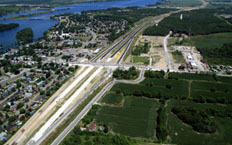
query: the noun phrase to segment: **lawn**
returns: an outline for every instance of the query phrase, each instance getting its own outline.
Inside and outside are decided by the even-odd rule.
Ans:
[[[96,119],[97,123],[104,123],[110,126],[110,127],[115,133],[119,133],[123,135],[134,137],[139,137],[154,138],[154,132],[156,125],[157,107],[158,109],[159,105],[158,101],[152,100],[151,99],[139,98],[131,96],[132,97],[126,97],[125,102],[123,107],[116,107],[102,106],[97,114]]]
[[[134,56],[133,58],[133,62],[136,63],[138,63],[149,64],[149,59],[144,57],[142,57]]]

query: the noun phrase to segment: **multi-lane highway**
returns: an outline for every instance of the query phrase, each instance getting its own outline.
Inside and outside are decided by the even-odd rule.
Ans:
[[[135,28],[128,33],[123,36],[118,40],[110,46],[105,49],[104,49],[97,54],[90,62],[91,63],[81,63],[83,64],[77,63],[72,63],[72,65],[80,65],[90,67],[100,67],[104,68],[108,67],[113,69],[116,68],[120,67],[127,68],[131,67],[133,65],[120,65],[120,63],[123,58],[130,47],[131,44],[135,36],[139,34],[146,26],[148,26],[153,23],[157,23],[163,19],[164,18],[169,16],[170,14],[175,13],[182,11],[183,10],[176,10],[178,11],[167,13],[169,14],[165,14],[155,17],[155,18],[145,22]],[[115,83],[121,82],[122,83],[139,83],[143,78],[144,70],[149,69],[157,70],[156,68],[144,66],[136,66],[136,68],[141,70],[140,76],[138,80],[132,81],[123,81],[115,80],[107,84],[101,91],[82,111],[76,118],[65,130],[53,143],[54,144],[58,144],[68,133],[83,117],[91,108],[93,104],[97,102],[105,92],[106,91]],[[61,116],[60,116],[51,124],[49,126],[36,141],[31,140],[28,144],[39,144],[54,131],[54,129],[58,127],[73,110],[90,95],[93,91],[101,85],[101,83],[105,81],[112,74],[108,74],[105,76],[101,76],[102,78],[100,82],[99,82],[93,87],[73,106],[68,109],[64,110]],[[19,132],[17,136],[16,134],[11,141],[10,140],[11,144],[18,141],[17,137],[19,136],[23,139],[21,140],[26,140],[26,136],[23,135],[23,133]],[[117,57],[116,63],[112,64],[110,64],[110,60],[116,57],[114,57],[118,52],[122,53],[118,59]],[[52,100],[47,103],[46,104],[52,103]],[[36,116],[31,119],[35,119],[38,117]],[[107,64],[103,62],[107,60]],[[112,58],[110,59],[106,59],[108,58]],[[65,101],[64,104],[66,104]]]
[[[144,78],[144,70],[141,70],[139,78],[135,80],[114,80],[108,83],[104,87],[88,104],[81,112],[66,128],[53,142],[51,145],[58,145],[65,137],[80,121],[88,112],[92,107],[93,105],[97,103],[102,96],[116,83],[127,83],[136,84],[142,82]]]
[[[73,107],[68,110],[66,110],[60,118],[58,118],[55,123],[54,123],[44,132],[43,136],[39,137],[41,138],[35,142],[33,141],[28,142],[28,145],[38,145],[42,143],[58,126],[75,110],[80,104],[86,100],[89,95],[90,95],[101,85],[111,76],[112,76],[112,72],[107,72],[109,73],[105,74],[103,78],[83,97],[79,100],[78,101]]]

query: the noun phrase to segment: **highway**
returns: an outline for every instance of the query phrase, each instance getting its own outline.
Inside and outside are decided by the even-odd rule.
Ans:
[[[67,109],[72,105],[73,101],[75,101],[81,93],[100,72],[102,71],[103,67],[100,67],[89,77],[88,78],[80,87],[81,88],[78,88],[64,104],[56,111],[54,115],[52,115],[49,119],[31,139],[28,144],[33,144],[33,145],[38,142],[43,135],[46,134],[46,130],[50,128],[53,123],[62,116]],[[90,67],[91,69],[94,67]]]
[[[125,55],[129,48],[134,37],[145,27],[155,22],[157,22],[156,23],[160,21],[164,18],[169,16],[171,14],[179,12],[185,10],[183,9],[184,10],[180,10],[157,16],[153,19],[143,23],[132,30],[120,39],[114,43],[114,44],[103,50],[98,53],[90,62],[90,63],[83,64],[77,63],[71,63],[71,65],[79,65],[91,67],[99,67],[103,68],[110,67],[114,69],[119,67],[128,68],[132,66],[126,65],[120,65],[120,63],[122,59]],[[27,143],[35,145],[39,144],[55,130],[65,119],[79,104],[91,94],[94,90],[100,86],[100,82],[95,85],[92,89],[79,100],[76,104],[69,108],[62,105],[63,111],[59,111],[59,113],[55,113],[57,118],[57,114],[60,115],[56,120],[52,119],[52,123],[49,123],[49,127],[47,124],[47,128],[44,127],[42,132],[38,131],[37,133],[40,132],[38,137],[34,138]],[[93,104],[97,102],[101,97],[113,84],[118,83],[139,83],[143,78],[144,71],[147,69],[157,70],[156,68],[144,66],[135,66],[136,68],[141,70],[140,76],[139,79],[133,81],[121,80],[115,80],[107,84],[94,99],[90,101],[90,102],[75,119],[73,124],[69,125],[73,127],[68,127],[54,142],[54,144],[58,144],[70,131],[84,116],[91,108]],[[116,48],[117,48],[116,52],[112,57],[118,52],[122,50],[125,47],[123,46],[127,46],[124,51],[123,53],[118,60],[116,64],[106,64],[110,61],[108,58],[107,63],[93,63],[95,62],[99,62],[104,59],[107,58],[110,53],[114,53],[112,51]],[[21,144],[17,141],[23,142],[28,136],[25,135],[25,133],[18,131],[16,136],[15,134],[9,142],[12,144],[13,143],[17,143]],[[41,109],[27,122],[35,122],[36,120],[39,116],[41,117]],[[46,107],[43,111],[47,111],[46,106],[49,107],[49,103],[51,103],[55,100],[51,101],[53,100],[49,99],[51,100],[41,107],[42,108]],[[111,74],[108,74],[108,76],[101,76],[103,82],[106,78],[111,76]],[[97,77],[92,75],[91,75],[92,78]],[[63,103],[66,104],[67,101]],[[85,85],[88,83],[84,83]],[[80,90],[83,90],[83,86],[82,89]],[[80,91],[77,92],[80,93]]]
[[[94,91],[95,90],[101,85],[111,76],[112,76],[112,72],[108,72],[92,89],[83,97],[79,100],[78,101],[73,107],[72,105],[72,108],[65,111],[61,117],[60,115],[60,118],[55,122],[46,130],[41,138],[36,142],[28,142],[28,145],[38,145],[42,143],[58,126],[75,110],[82,102],[86,100],[88,96],[92,94]]]

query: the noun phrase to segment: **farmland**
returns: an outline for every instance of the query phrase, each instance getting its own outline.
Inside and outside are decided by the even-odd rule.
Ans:
[[[232,123],[232,103],[231,99],[232,93],[230,89],[232,86],[232,78],[226,77],[222,77],[210,74],[170,73],[166,74],[162,71],[145,71],[145,80],[138,84],[130,84],[118,83],[113,86],[110,91],[106,93],[97,105],[95,105],[76,128],[75,128],[64,141],[69,142],[78,138],[82,143],[100,141],[104,140],[111,144],[115,144],[113,138],[121,138],[127,144],[144,144],[146,141],[149,145],[151,142],[176,144],[185,145],[196,145],[194,144],[202,145],[206,144],[215,145],[231,144],[232,140],[230,136],[230,132]],[[91,126],[94,122],[98,128],[103,126],[103,130],[97,130],[93,132],[81,131],[78,128]],[[115,136],[115,134],[120,134],[120,136]],[[108,135],[108,139],[104,138]]]
[[[173,31],[173,33],[186,34],[189,36],[204,35],[212,34],[213,33],[232,32],[232,25],[227,23],[226,21],[222,19],[215,15],[218,11],[211,9],[204,9],[202,10],[197,10],[189,12],[185,12],[174,14],[169,17],[166,18],[160,22],[158,26],[154,25],[150,27],[149,27],[144,31],[144,35],[157,36],[163,36],[168,35],[169,31]],[[183,17],[183,19],[180,18],[181,14]]]
[[[154,134],[154,130],[156,122],[156,111],[159,106],[159,105],[158,101],[141,98],[130,97],[126,97],[123,107],[116,107],[102,106],[98,113],[96,117],[97,123],[104,123],[110,126],[110,128],[114,131],[121,134],[134,137],[140,137],[153,138]]]
[[[210,64],[223,64],[228,65],[232,64],[232,60],[231,57],[225,57],[226,54],[221,54],[220,56],[216,56],[221,53],[217,53],[217,55],[211,53],[211,52],[215,52],[215,50],[222,48],[224,44],[228,44],[232,42],[232,33],[216,33],[218,34],[203,35],[191,37],[191,39],[194,43],[196,47],[202,54],[205,60]],[[227,55],[230,54],[224,51]]]
[[[177,73],[169,73],[167,78],[160,72],[153,73],[155,72],[150,71],[145,73],[146,79],[138,85],[126,84],[117,84],[110,90],[110,94],[118,94],[114,96],[122,95],[125,101],[123,106],[111,106],[105,105],[101,106],[95,118],[98,124],[107,124],[113,132],[132,137],[137,137],[148,138],[159,142],[181,144],[188,144],[189,139],[194,140],[191,144],[202,144],[206,143],[215,144],[232,143],[232,140],[228,137],[227,133],[232,122],[230,114],[232,110],[231,101],[232,92],[230,91],[232,78],[222,77],[209,74],[189,74],[185,73],[181,74]],[[183,111],[179,119],[172,111],[172,109],[178,109],[179,105]],[[188,115],[192,113],[194,114],[190,116],[198,116],[199,120],[195,120]],[[170,139],[164,136],[165,133],[172,138]],[[110,97],[107,94],[103,99],[104,100]],[[115,99],[111,97],[110,100],[114,101]],[[149,121],[154,123],[150,126]],[[161,119],[158,114],[162,114]],[[165,122],[165,117],[167,120],[167,125]],[[163,130],[158,127],[163,126]],[[226,126],[222,126],[224,122]],[[151,130],[155,128],[155,132]],[[161,133],[157,133],[160,129]],[[116,100],[117,104],[120,102]],[[183,137],[185,139],[182,143]],[[201,97],[199,100],[199,94]],[[196,122],[193,125],[192,122]],[[225,140],[221,140],[224,138],[225,136]]]
[[[102,102],[108,104],[120,104],[122,100],[122,95],[113,93],[109,93],[103,98]]]

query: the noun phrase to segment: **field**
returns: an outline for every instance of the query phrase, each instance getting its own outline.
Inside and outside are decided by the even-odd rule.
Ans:
[[[170,16],[161,21],[158,26],[154,25],[146,29],[143,34],[145,35],[154,36],[164,36],[168,34],[170,30],[174,33],[185,34],[189,36],[204,35],[212,34],[213,33],[232,32],[232,25],[227,22],[223,19],[217,16],[216,13],[219,13],[219,11],[212,9],[204,9],[200,10],[196,10],[189,12],[183,12],[175,14],[173,14]],[[182,21],[181,18],[181,14],[182,16]]]
[[[165,143],[183,145],[203,145],[207,144],[214,145],[219,145],[232,144],[231,132],[232,126],[232,92],[230,88],[232,87],[232,77],[220,77],[215,75],[205,74],[172,73],[166,74],[162,72],[146,71],[145,75],[146,79],[142,82],[136,85],[119,83],[113,86],[111,90],[105,95],[99,103],[92,108],[79,125],[85,127],[94,122],[96,123],[97,127],[101,126],[105,127],[103,131],[97,130],[93,132],[85,131],[80,131],[80,126],[77,126],[66,138],[63,144],[69,143],[78,138],[83,144],[89,141],[94,143],[99,142],[108,142],[108,144],[119,144],[113,141],[119,136],[127,145],[138,144]]]
[[[149,64],[149,59],[148,59],[144,57],[142,57],[134,56],[133,58],[133,62],[136,63],[138,63]]]
[[[213,51],[218,48],[220,48],[224,45],[223,44],[231,43],[232,41],[232,33],[219,33],[215,34],[205,35],[191,37],[191,39],[194,43],[196,47],[202,54],[205,60],[210,64],[221,64],[230,65],[232,64],[232,60],[231,57],[217,57],[207,56],[209,55],[204,53],[206,53],[205,51],[209,49],[211,49]]]
[[[208,48],[213,48],[211,49],[220,47],[225,43],[227,43],[232,42],[232,33],[215,33],[217,34],[204,35],[191,37],[191,38],[194,42],[195,46],[199,49],[207,47]]]
[[[107,94],[103,99],[102,102],[108,104],[120,104],[122,100],[122,96],[118,94],[111,93]]]
[[[125,100],[123,107],[116,107],[102,106],[97,114],[96,119],[97,123],[104,123],[110,126],[114,132],[119,133],[123,135],[134,137],[139,137],[154,138],[154,129],[156,125],[156,111],[159,106],[159,105],[158,101],[141,98],[137,98],[132,96],[130,97],[126,97]]]
[[[124,84],[117,84],[110,90],[110,94],[116,94],[113,96],[117,97],[117,94],[123,95],[125,99],[124,105],[122,107],[109,105],[114,101],[118,103],[117,99],[110,98],[112,102],[107,105],[102,105],[96,116],[97,123],[109,125],[113,132],[132,137],[140,137],[158,140],[157,135],[157,119],[158,115],[157,111],[162,105],[164,103],[167,121],[166,127],[169,138],[160,142],[179,144],[181,145],[208,144],[217,145],[224,144],[230,144],[232,141],[228,134],[231,128],[232,121],[231,117],[232,107],[232,92],[230,89],[232,86],[232,78],[225,77],[221,77],[214,75],[207,74],[169,73],[168,75],[168,79],[161,78],[156,76],[151,78],[147,76],[145,80],[138,85]],[[192,124],[186,124],[171,111],[175,106],[180,106],[186,108],[194,108],[195,110],[202,111],[208,114],[208,115],[216,125],[216,133],[200,133],[192,129]],[[108,99],[110,95],[106,95],[103,100]],[[208,111],[213,111],[214,113],[210,112]],[[199,123],[204,123],[200,121]]]

